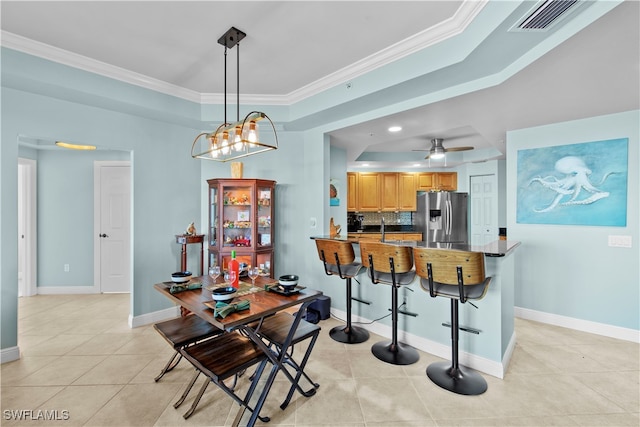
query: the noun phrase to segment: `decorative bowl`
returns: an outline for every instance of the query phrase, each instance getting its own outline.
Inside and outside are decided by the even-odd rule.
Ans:
[[[171,274],[172,281],[176,283],[182,283],[186,282],[190,280],[193,274],[189,271],[184,271],[182,272],[176,272]]]
[[[233,299],[237,293],[237,289],[233,287],[221,287],[213,289],[211,292],[212,294],[212,299],[218,301],[225,301]]]
[[[296,275],[284,275],[279,277],[279,283],[281,287],[285,290],[290,290],[294,288],[298,283],[299,277]]]

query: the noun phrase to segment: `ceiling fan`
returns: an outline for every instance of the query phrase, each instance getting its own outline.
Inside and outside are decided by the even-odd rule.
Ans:
[[[446,152],[460,151],[464,151],[473,150],[475,147],[469,146],[446,148],[443,145],[443,138],[432,138],[431,141],[431,145],[430,149],[426,150],[413,150],[416,151],[429,151],[429,154],[424,159],[432,159],[436,160],[444,158]]]

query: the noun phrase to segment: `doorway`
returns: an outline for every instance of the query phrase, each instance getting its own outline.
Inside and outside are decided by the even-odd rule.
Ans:
[[[131,172],[130,161],[94,161],[94,286],[102,293],[131,292]]]
[[[18,158],[18,297],[37,295],[37,284],[36,282],[37,272],[37,164],[35,160],[23,158]]]

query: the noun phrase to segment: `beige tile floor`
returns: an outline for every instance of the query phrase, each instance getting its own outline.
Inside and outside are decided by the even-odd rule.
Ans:
[[[481,396],[459,396],[438,388],[425,375],[426,366],[439,358],[423,352],[418,363],[406,367],[388,365],[375,359],[370,352],[370,346],[381,338],[374,335],[367,343],[349,346],[332,341],[327,333],[338,321],[331,319],[321,322],[323,329],[308,366],[308,373],[321,384],[316,395],[308,399],[296,394],[286,411],[278,409],[289,384],[279,376],[262,413],[272,417],[267,425],[290,426],[638,426],[640,422],[639,345],[562,328],[516,319],[517,345],[506,377],[502,380],[486,375],[489,390]],[[1,426],[221,426],[230,424],[238,406],[213,384],[209,387],[193,416],[186,421],[181,417],[192,401],[195,390],[178,410],[172,408],[193,373],[186,360],[157,383],[153,380],[173,351],[151,326],[128,329],[129,295],[78,295],[74,296],[38,296],[19,299],[19,344],[23,358],[1,366]],[[60,420],[16,420],[15,415],[32,409],[31,418],[45,413]],[[247,380],[243,377],[239,386],[246,387]]]

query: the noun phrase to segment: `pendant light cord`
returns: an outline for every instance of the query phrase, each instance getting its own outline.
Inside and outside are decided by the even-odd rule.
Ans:
[[[228,49],[225,44],[224,57],[224,124],[228,123],[227,120],[227,51]]]
[[[239,104],[240,106],[239,94],[240,92],[239,85],[240,71],[239,73],[240,66],[239,55],[240,57],[239,51],[240,47],[240,43],[237,43],[236,47],[237,49],[237,117],[236,122],[240,122],[240,112],[239,114],[240,109]]]

